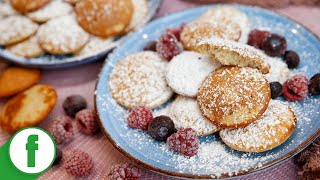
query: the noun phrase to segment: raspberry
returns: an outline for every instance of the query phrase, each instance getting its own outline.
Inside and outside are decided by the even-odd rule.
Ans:
[[[199,145],[199,140],[197,136],[195,131],[191,128],[188,128],[184,129],[178,130],[178,132],[172,135],[167,139],[167,143],[171,149],[177,152],[179,152],[186,156],[190,156],[191,157],[196,155],[198,151]]]
[[[171,135],[176,132],[175,126],[174,123],[171,118],[167,117],[168,116],[160,115],[162,116],[155,117],[150,123],[147,131],[150,136],[156,140],[161,141],[165,141]]]
[[[56,118],[51,125],[50,129],[49,127],[49,132],[50,132],[52,136],[55,140],[57,144],[63,144],[68,142],[72,140],[73,138],[74,132],[71,118],[67,116],[62,116],[57,118]]]
[[[180,41],[180,35],[182,31],[186,24],[184,23],[183,23],[179,26],[181,27],[175,28],[169,28],[165,31],[168,31],[174,34],[178,41]]]
[[[134,107],[130,113],[129,114],[127,118],[128,124],[130,127],[144,130],[148,129],[149,124],[152,120],[153,119],[152,110],[149,108],[145,106],[141,105]]]
[[[165,59],[169,61],[176,55],[182,52],[182,48],[179,45],[179,43],[177,39],[173,33],[169,31],[166,31],[160,38],[159,42],[157,44],[156,49],[159,54]]]
[[[156,51],[156,46],[157,42],[155,41],[149,41],[145,46],[143,50],[146,51]]]
[[[112,166],[108,175],[110,180],[137,180],[141,177],[142,173],[142,172],[140,169],[129,163],[125,163],[123,164],[117,164]]]
[[[68,116],[75,117],[76,113],[81,110],[86,108],[87,107],[87,103],[85,99],[81,96],[79,95],[71,95],[73,96],[69,96],[64,100],[63,104],[63,108],[65,112]]]
[[[79,111],[76,115],[76,123],[78,128],[80,132],[90,135],[96,133],[99,129],[99,125],[97,121],[97,115],[95,110],[87,109],[86,109]]]
[[[294,76],[293,77],[285,82],[283,86],[283,95],[287,100],[294,101],[303,100],[308,94],[308,80],[306,76],[299,74]]]
[[[82,177],[87,176],[92,172],[93,168],[93,162],[91,157],[86,153],[78,149],[77,149],[70,153],[70,156],[66,158],[66,162],[65,162],[64,166],[68,174],[79,177]]]
[[[250,32],[247,44],[254,47],[258,49],[261,49],[262,47],[262,43],[267,36],[271,34],[270,33],[269,31],[266,31],[255,29]]]
[[[56,156],[54,161],[52,165],[54,166],[55,165],[59,164],[61,162],[63,154],[62,155],[62,150],[60,148],[56,148]]]

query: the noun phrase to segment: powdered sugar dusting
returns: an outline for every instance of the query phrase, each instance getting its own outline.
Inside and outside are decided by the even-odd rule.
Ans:
[[[221,67],[220,63],[210,58],[209,56],[194,52],[189,51],[185,51],[174,57],[169,63],[167,72],[166,77],[168,84],[175,92],[182,95],[187,96],[195,97],[202,82],[211,72]]]
[[[186,128],[192,128],[196,131],[197,135],[201,136],[211,134],[217,131],[218,131],[218,127],[204,117],[198,107],[197,102],[195,99],[181,96],[178,96],[174,101],[171,106],[169,113],[169,117],[171,117],[174,122],[177,129]]]

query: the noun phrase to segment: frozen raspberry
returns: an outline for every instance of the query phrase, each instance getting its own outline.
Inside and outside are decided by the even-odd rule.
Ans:
[[[73,176],[82,177],[87,176],[92,172],[93,168],[93,162],[91,157],[87,153],[82,151],[78,149],[72,151],[66,159],[64,166],[68,174],[72,175]]]
[[[179,152],[186,156],[194,156],[197,154],[199,146],[199,140],[197,136],[195,131],[191,128],[188,128],[184,129],[178,130],[178,132],[172,135],[167,139],[167,143],[169,147],[173,150],[177,152]]]
[[[265,52],[268,55],[272,57],[280,56],[284,54],[286,50],[287,46],[287,43],[285,38],[284,37],[277,34],[270,34],[264,39],[262,44],[262,48]]]
[[[310,80],[309,85],[309,90],[312,95],[315,95],[320,94],[320,73],[315,74]]]
[[[180,41],[180,35],[182,31],[186,24],[184,23],[183,23],[179,26],[181,27],[175,28],[169,28],[165,31],[168,31],[174,34],[178,41]]]
[[[61,162],[63,154],[62,156],[62,150],[61,149],[57,147],[56,150],[56,156],[54,161],[52,165],[54,166],[55,165],[59,164]]]
[[[283,95],[287,100],[294,101],[302,100],[307,97],[308,93],[308,81],[307,77],[301,74],[300,74],[293,76],[293,77],[285,82],[283,86]]]
[[[147,131],[150,136],[156,140],[161,141],[165,141],[171,135],[176,132],[175,126],[174,123],[171,118],[163,115],[162,116],[158,116],[153,119],[150,123]]]
[[[85,109],[87,107],[87,103],[85,99],[82,96],[78,95],[71,95],[73,96],[69,96],[64,100],[63,104],[63,108],[65,112],[68,116],[75,117],[76,113],[83,109]]]
[[[128,124],[130,127],[144,130],[148,129],[149,123],[151,122],[153,118],[152,111],[151,109],[145,106],[141,105],[134,107],[129,114],[127,118]]]
[[[140,169],[129,163],[126,163],[122,164],[117,164],[112,166],[108,175],[110,180],[139,180],[142,174],[142,172]]]
[[[149,41],[145,46],[143,50],[146,51],[156,51],[156,46],[157,42],[155,41]]]
[[[156,49],[159,54],[165,59],[169,61],[176,55],[180,53],[181,53],[182,49],[179,45],[179,43],[177,39],[173,33],[168,31],[166,31],[160,38],[157,44]]]
[[[84,109],[80,111],[76,114],[76,123],[78,128],[80,132],[90,135],[96,133],[99,129],[99,125],[97,121],[97,114],[95,110],[88,109]]]
[[[266,31],[255,29],[250,32],[247,44],[254,47],[258,49],[261,49],[262,47],[262,43],[267,36],[271,34],[269,31]]]
[[[50,127],[49,131],[57,144],[63,144],[68,142],[72,140],[74,135],[74,131],[71,118],[67,116],[61,116],[54,120]]]

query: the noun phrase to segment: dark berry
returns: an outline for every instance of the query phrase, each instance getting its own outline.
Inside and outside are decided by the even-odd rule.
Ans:
[[[139,106],[134,107],[129,114],[127,119],[129,127],[145,130],[147,130],[150,122],[153,120],[153,116],[152,111],[151,109],[143,105],[139,105]]]
[[[316,95],[320,94],[320,73],[315,74],[310,80],[309,85],[309,90],[311,94]]]
[[[267,36],[271,34],[269,31],[266,31],[255,29],[250,32],[247,44],[254,47],[258,49],[261,49],[262,48],[262,44],[264,40]]]
[[[287,46],[287,43],[285,38],[279,35],[275,34],[270,34],[264,39],[262,44],[262,48],[265,52],[268,55],[274,57],[283,55],[286,50]]]
[[[171,118],[162,115],[162,116],[155,117],[150,123],[147,131],[150,136],[156,140],[160,141],[164,141],[171,135],[176,132],[176,130],[173,122]]]
[[[155,41],[149,41],[145,46],[143,50],[146,51],[156,51],[156,46],[157,42]]]
[[[195,131],[191,128],[185,128],[187,129],[182,129],[172,135],[168,138],[167,143],[170,148],[171,149],[182,154],[186,156],[194,156],[197,154],[199,146],[199,142],[200,143]]]
[[[307,97],[308,93],[308,81],[307,77],[301,74],[299,74],[294,76],[285,82],[283,86],[283,95],[287,100],[291,101],[295,101],[302,100]]]
[[[56,156],[54,161],[52,165],[56,165],[60,163],[62,159],[62,150],[61,149],[57,147],[56,150]]]
[[[282,87],[281,83],[277,82],[271,82],[270,85],[271,93],[271,97],[272,99],[276,99],[276,98],[281,96],[282,94]]]
[[[87,107],[87,103],[85,99],[82,96],[78,95],[71,95],[66,98],[63,103],[63,108],[65,112],[68,116],[75,117],[76,113],[83,109],[85,109]]]
[[[286,63],[288,66],[288,68],[292,69],[296,68],[299,64],[300,62],[300,58],[298,54],[294,51],[286,51],[283,58]]]
[[[156,49],[159,54],[165,59],[169,61],[176,55],[182,52],[182,49],[177,39],[174,34],[168,31],[165,31],[165,32],[160,38],[156,46]]]

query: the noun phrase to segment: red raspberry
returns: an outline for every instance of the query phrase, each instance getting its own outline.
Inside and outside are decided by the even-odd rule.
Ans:
[[[250,32],[247,44],[254,47],[258,49],[261,49],[262,47],[262,43],[267,36],[271,34],[270,33],[269,31],[266,31],[255,29]]]
[[[67,116],[63,116],[56,118],[51,125],[51,126],[49,129],[49,131],[57,144],[63,144],[68,142],[72,140],[73,139],[74,131],[71,118]]]
[[[178,40],[177,39],[173,33],[169,31],[166,31],[160,38],[156,46],[156,49],[159,54],[165,59],[169,61],[176,55],[180,53],[181,53],[182,49],[179,44]]]
[[[169,28],[165,31],[168,31],[174,34],[178,41],[180,41],[180,35],[182,31],[186,24],[184,23],[183,23],[179,26],[181,27],[175,28]]]
[[[172,135],[167,139],[167,143],[171,149],[177,152],[179,152],[186,156],[190,156],[191,157],[196,155],[198,151],[199,145],[199,140],[197,136],[195,131],[191,128],[185,128],[187,129],[182,129]]]
[[[301,74],[300,74],[293,76],[293,77],[285,82],[283,86],[283,95],[287,100],[291,101],[295,101],[302,100],[307,97],[308,93],[308,81],[307,77]]]
[[[97,121],[97,115],[95,110],[87,109],[86,109],[79,111],[76,115],[76,120],[77,126],[80,132],[90,135],[96,133],[99,129],[99,125]]]
[[[140,169],[129,163],[125,163],[123,164],[117,164],[112,166],[110,171],[108,175],[110,180],[139,180],[142,174],[142,172]]]
[[[143,105],[139,105],[139,106],[134,107],[130,113],[129,114],[127,118],[128,124],[130,127],[144,130],[148,129],[149,124],[153,119],[152,110],[149,108]]]
[[[68,174],[79,177],[82,177],[87,176],[92,172],[93,168],[93,162],[91,157],[86,153],[78,149],[77,149],[68,155],[70,156],[66,158],[66,160],[64,166]]]

